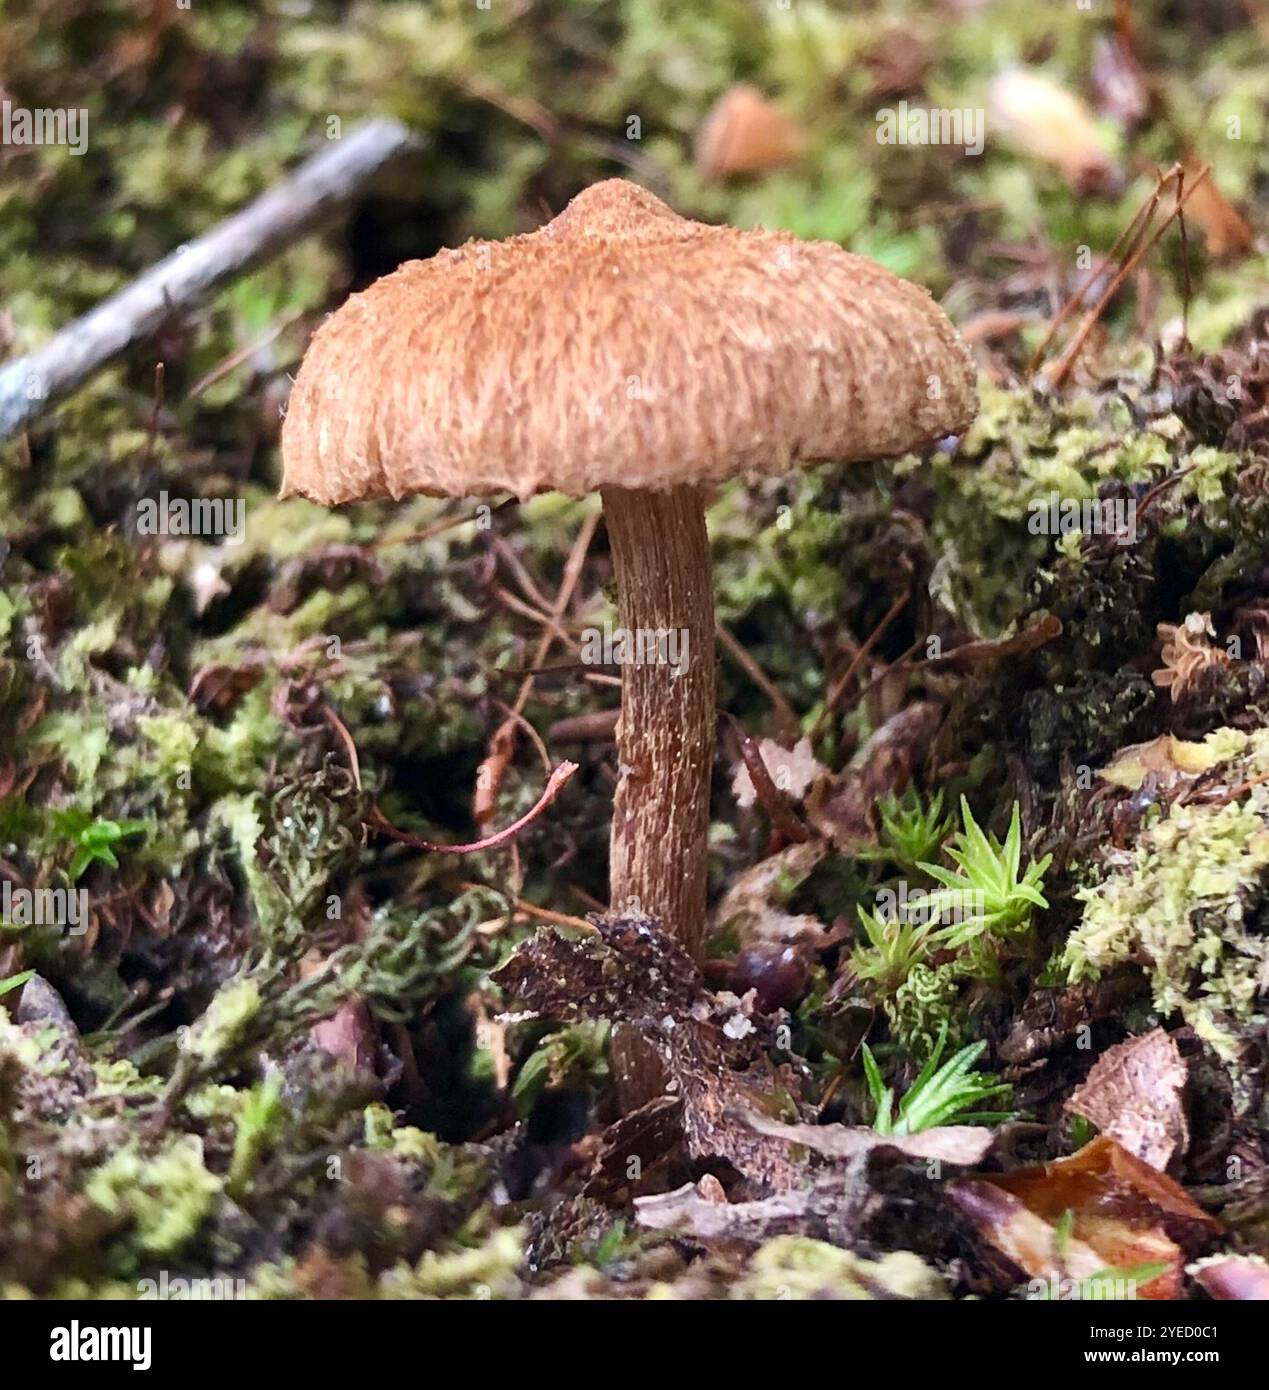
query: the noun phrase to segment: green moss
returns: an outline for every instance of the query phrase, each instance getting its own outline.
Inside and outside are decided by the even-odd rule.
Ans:
[[[456,886],[483,878],[540,904],[576,912],[571,888],[601,895],[610,785],[588,770],[506,851],[463,861],[398,847],[362,829],[372,793],[395,822],[436,839],[464,835],[496,698],[512,700],[537,631],[490,596],[488,537],[472,525],[384,546],[428,527],[451,505],[422,499],[338,511],[276,499],[278,411],[305,340],[353,282],[404,256],[533,227],[580,187],[615,171],[651,184],[686,213],[833,239],[931,287],[959,322],[1008,302],[1029,312],[1047,290],[1001,246],[1045,241],[1068,270],[1073,246],[1108,247],[1152,182],[1140,173],[1120,195],[1074,198],[1062,177],[990,139],[980,159],[878,144],[877,42],[895,34],[926,47],[921,100],[979,105],[991,75],[1011,62],[1085,90],[1094,29],[1076,7],[989,7],[953,20],[936,7],[897,0],[856,15],[834,0],[584,1],[480,9],[470,1],[197,7],[138,44],[129,0],[62,0],[6,13],[5,88],[19,96],[56,89],[89,110],[94,134],[83,157],[37,147],[0,191],[0,294],[11,356],[39,343],[371,114],[404,116],[423,138],[344,232],[308,236],[180,318],[155,346],[99,373],[8,453],[0,471],[0,857],[30,884],[61,883],[76,851],[53,811],[150,827],[84,880],[102,895],[92,943],[6,930],[1,941],[40,967],[84,1030],[77,1059],[52,1027],[17,1026],[0,1013],[2,1287],[11,1295],[127,1296],[144,1241],[184,1241],[181,1258],[259,1258],[220,1220],[211,1176],[235,1169],[235,1199],[270,1232],[268,1264],[254,1264],[254,1298],[310,1294],[326,1267],[349,1296],[500,1296],[523,1292],[519,1245],[492,1229],[486,1158],[366,1106],[367,1088],[320,1070],[308,1094],[309,1026],[355,992],[374,1018],[414,1037],[425,1084],[446,1095],[490,1070],[493,1051],[457,1038],[482,967],[517,928],[502,897]],[[838,467],[718,488],[710,518],[720,615],[809,726],[841,665],[907,585],[913,600],[881,637],[873,662],[891,662],[914,639],[1002,631],[1039,606],[1060,616],[1064,635],[1032,660],[1002,662],[987,747],[978,745],[955,695],[933,761],[975,780],[1018,756],[1040,785],[1152,731],[1168,707],[1149,681],[1156,622],[1176,617],[1174,588],[1216,614],[1254,601],[1269,525],[1248,460],[1198,442],[1176,415],[1139,425],[1115,389],[1054,398],[984,382],[982,416],[954,453],[873,468]],[[1099,866],[1106,905],[1084,904],[1084,970],[1143,956],[1159,995],[1223,1048],[1253,1026],[1260,1003],[1247,995],[1262,920],[1258,795],[1174,813],[1171,831]],[[1161,4],[1142,0],[1153,72],[1221,184],[1257,222],[1268,176],[1269,75],[1250,23],[1195,41]],[[692,137],[733,81],[754,81],[803,127],[798,159],[763,177],[709,181],[693,166]],[[1106,560],[1071,537],[1027,531],[1028,505],[1051,492],[1084,500],[1108,484],[1138,495],[1181,465],[1152,511],[1160,535]],[[430,1241],[436,1258],[407,1263],[354,1187],[313,1180],[311,1166],[336,1147],[407,1173],[431,1232],[438,1204],[455,1217]],[[948,1022],[959,1042],[971,983],[948,964],[922,960],[884,1001],[893,1043],[920,1057]],[[1214,265],[1193,226],[1193,341],[1214,346],[1266,295],[1264,252]],[[136,535],[136,501],[164,487],[246,502],[240,546]],[[549,495],[497,517],[499,534],[550,594],[586,507]],[[751,1289],[878,1288],[875,1268],[817,1243],[773,1245],[753,1263]],[[787,909],[852,920],[880,868],[837,855],[769,893]],[[1144,419],[1157,407],[1134,295],[1109,307],[1101,364]],[[520,1084],[603,1082],[596,1037],[556,1033],[533,1056]],[[822,736],[816,752],[836,768],[906,696],[893,676]],[[525,715],[539,728],[595,706],[597,691],[564,669],[538,681]],[[710,835],[719,896],[760,852],[724,805]],[[1171,231],[1149,260],[1155,328],[1181,308],[1177,238]],[[724,654],[722,702],[756,731],[770,731],[768,701]],[[527,742],[506,778],[497,823],[526,811],[541,789]],[[347,777],[348,748],[320,726],[317,691],[355,742],[368,795]],[[831,958],[798,1015],[810,1040],[824,1031]],[[578,594],[600,613],[605,559],[601,532]],[[1133,137],[1145,162],[1170,162],[1161,122]],[[914,672],[909,690],[942,697],[959,677]],[[361,1249],[336,1253],[309,1246],[315,1231],[338,1229]],[[23,1188],[17,1152],[40,1152],[50,1175]],[[286,1115],[251,1088],[285,1071]],[[1243,779],[1253,755],[1231,744],[1229,782]],[[1019,366],[1016,340],[980,350]],[[155,414],[153,360],[166,367],[162,408]],[[332,962],[312,975],[299,964],[312,952]]]
[[[22,1069],[37,1070],[42,1067],[43,1050],[39,1039],[13,1021],[4,1006],[0,1004],[0,1054],[16,1063]]]
[[[781,1236],[767,1242],[753,1255],[747,1271],[735,1287],[732,1296],[739,1299],[774,1300],[830,1298],[848,1300],[867,1300],[877,1298],[944,1299],[949,1296],[944,1279],[918,1256],[906,1251],[895,1251],[872,1261],[830,1244],[801,1236]]]
[[[107,1059],[101,1058],[94,1061],[93,1068],[96,1080],[96,1095],[103,1098],[121,1096],[135,1101],[156,1098],[161,1089],[161,1078],[141,1074],[133,1062],[126,1058]]]
[[[208,725],[203,728],[193,753],[195,771],[200,784],[212,793],[245,792],[258,783],[258,770],[285,735],[281,723],[270,707],[269,691],[258,687],[245,695],[227,726]]]
[[[1178,1013],[1226,1062],[1237,1063],[1243,1042],[1266,1022],[1261,1008],[1269,946],[1253,915],[1263,910],[1266,871],[1269,867],[1269,792],[1259,785],[1243,798],[1218,806],[1173,804],[1167,816],[1142,832],[1134,851],[1111,854],[1103,881],[1079,893],[1084,905],[1080,922],[1067,943],[1065,961],[1070,980],[1091,979],[1107,969],[1133,961],[1142,962],[1150,981],[1155,1007],[1164,1014]],[[1261,730],[1251,739],[1247,759],[1230,764],[1229,780],[1236,785],[1269,769],[1269,734]]]
[[[903,983],[882,1002],[895,1039],[912,1060],[922,1064],[931,1055],[943,1027],[947,1027],[948,1045],[953,1050],[959,1048],[968,1038],[968,1019],[960,994],[961,974],[953,961],[932,967],[923,963],[913,966]]]
[[[183,1035],[182,1050],[203,1064],[211,1064],[234,1051],[243,1034],[259,1012],[261,1004],[259,985],[252,978],[236,979],[218,991],[205,1011],[192,1027]]]
[[[518,1273],[523,1257],[522,1239],[519,1232],[511,1228],[494,1231],[482,1244],[472,1248],[444,1253],[428,1252],[413,1266],[399,1266],[386,1272],[379,1281],[379,1296],[390,1299],[453,1299],[482,1301],[513,1296],[519,1288]]]
[[[931,466],[939,496],[931,534],[942,558],[931,585],[950,613],[982,636],[998,634],[1028,609],[1030,579],[1060,544],[1061,538],[1031,532],[1034,511],[1058,497],[1063,505],[1095,499],[1104,484],[1114,481],[1138,485],[1158,481],[1179,455],[1172,417],[1164,417],[1146,429],[1134,429],[1124,403],[1112,400],[1099,405],[1084,396],[1060,401],[1043,401],[1028,388],[1003,388],[981,381],[981,413],[962,440],[955,457],[937,452]]]
[[[83,1190],[89,1202],[108,1214],[127,1218],[131,1224],[130,1244],[134,1251],[147,1256],[169,1255],[179,1250],[199,1229],[220,1191],[221,1181],[205,1169],[202,1142],[194,1135],[180,1135],[169,1140],[153,1157],[145,1157],[134,1145],[121,1150],[91,1175]]]

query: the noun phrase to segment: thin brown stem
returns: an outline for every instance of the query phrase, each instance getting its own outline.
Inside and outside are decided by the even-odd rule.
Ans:
[[[790,745],[797,740],[800,732],[800,722],[790,703],[753,657],[725,625],[718,621],[716,625],[716,632],[725,649],[759,689],[766,695],[772,706],[777,718],[779,737]]]
[[[618,585],[621,632],[615,635],[635,648],[622,659],[622,712],[617,734],[621,769],[615,798],[610,846],[610,896],[615,909],[634,907],[655,917],[692,955],[700,955],[704,936],[710,784],[715,740],[715,678],[712,576],[703,505],[697,489],[685,486],[658,493],[605,487],[602,498]]]
[[[517,724],[514,718],[507,717],[491,737],[487,755],[479,770],[473,800],[473,818],[481,829],[492,820],[502,780],[514,754]],[[556,637],[555,630],[567,609],[579,580],[599,518],[598,512],[592,512],[583,523],[566,563],[561,586],[549,615],[553,626],[545,629],[539,639],[531,665],[536,668],[544,662]],[[534,684],[534,676],[531,672],[522,682],[512,708],[517,716],[523,713]]]

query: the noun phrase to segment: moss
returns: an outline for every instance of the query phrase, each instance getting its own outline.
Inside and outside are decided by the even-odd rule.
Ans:
[[[227,726],[208,725],[204,727],[192,753],[194,771],[200,784],[213,794],[220,795],[230,792],[247,792],[258,780],[258,770],[283,737],[283,729],[280,721],[270,708],[269,691],[258,688],[246,694]]]
[[[454,1299],[483,1301],[513,1296],[519,1289],[518,1271],[523,1257],[521,1236],[517,1230],[503,1229],[494,1232],[481,1244],[472,1248],[445,1253],[427,1252],[413,1267],[399,1266],[386,1272],[379,1282],[379,1296],[390,1299]]]
[[[933,1051],[942,1028],[947,1027],[949,1052],[963,1045],[968,1036],[968,1021],[960,995],[961,972],[953,962],[932,966],[916,964],[892,996],[884,998],[882,1002],[894,1036],[908,1056],[918,1063],[923,1063]]]
[[[946,1299],[949,1295],[944,1279],[918,1256],[906,1251],[895,1251],[873,1261],[820,1241],[798,1236],[781,1236],[767,1242],[751,1258],[748,1269],[733,1291],[733,1298],[762,1300],[830,1298],[852,1300],[881,1298]]]
[[[93,1173],[83,1189],[88,1201],[108,1214],[127,1218],[132,1223],[128,1249],[115,1252],[124,1262],[139,1256],[167,1256],[179,1250],[199,1229],[221,1189],[221,1183],[204,1165],[202,1144],[195,1135],[180,1135],[171,1139],[152,1157],[146,1158],[134,1145],[123,1149]]]
[[[37,1070],[41,1068],[44,1050],[41,1046],[39,1038],[13,1021],[4,1006],[0,1004],[0,1055],[10,1059],[23,1070]]]
[[[261,1004],[260,988],[253,979],[240,979],[232,982],[217,992],[205,1012],[183,1037],[182,1050],[205,1064],[210,1064],[234,1051],[243,1034],[259,1012]]]
[[[1257,923],[1263,911],[1269,855],[1269,792],[1257,785],[1243,797],[1218,806],[1174,803],[1165,817],[1142,832],[1134,851],[1111,854],[1102,882],[1081,891],[1082,917],[1066,945],[1065,962],[1071,980],[1091,979],[1106,970],[1135,960],[1144,963],[1156,1008],[1164,1014],[1178,1013],[1227,1063],[1238,1064],[1244,1042],[1266,1022],[1260,1004],[1269,957],[1269,944]],[[1246,757],[1232,762],[1226,775],[1234,787],[1269,770],[1269,734],[1259,730],[1246,744]],[[1219,746],[1232,748],[1244,740],[1221,735]]]
[[[107,1059],[101,1058],[94,1061],[93,1068],[96,1081],[96,1095],[102,1097],[122,1096],[134,1100],[154,1099],[158,1096],[162,1085],[160,1077],[141,1075],[133,1062],[126,1058]]]
[[[345,227],[306,238],[165,328],[160,340],[97,375],[7,454],[0,483],[0,856],[24,883],[61,884],[74,852],[53,811],[148,824],[112,867],[87,872],[97,917],[89,939],[6,930],[0,942],[57,986],[84,1036],[0,1020],[0,1103],[8,1187],[0,1195],[0,1277],[8,1296],[131,1296],[116,1268],[142,1261],[166,1200],[183,1215],[182,1261],[241,1260],[253,1297],[523,1294],[518,1246],[490,1223],[490,1158],[417,1127],[442,1123],[414,1096],[408,1126],[304,1038],[354,992],[408,1071],[387,1094],[402,1105],[413,1059],[459,1134],[478,1132],[508,1097],[473,1079],[504,1059],[472,1034],[468,1000],[489,961],[519,929],[504,897],[457,886],[480,878],[561,912],[602,894],[610,791],[596,755],[515,848],[456,862],[408,851],[362,829],[371,794],[397,823],[433,838],[469,838],[470,792],[500,700],[512,702],[538,629],[490,596],[491,537],[470,523],[407,543],[451,506],[429,498],[334,511],[276,498],[278,409],[308,333],[351,286],[438,245],[526,230],[591,180],[625,170],[700,217],[836,239],[931,287],[961,322],[987,308],[1034,312],[1051,290],[1000,248],[1045,236],[1065,279],[1073,246],[1108,247],[1150,185],[1143,173],[1115,196],[1074,198],[1059,174],[1019,159],[993,138],[976,160],[875,142],[877,41],[896,34],[926,48],[922,101],[977,105],[991,74],[1009,62],[1037,63],[1063,84],[1085,86],[1093,29],[1075,7],[1013,7],[955,16],[900,1],[857,15],[828,0],[760,7],[745,0],[479,7],[459,1],[206,7],[146,29],[127,0],[57,0],[6,14],[4,85],[17,96],[54,91],[89,110],[94,134],[82,159],[52,146],[27,150],[0,196],[0,281],[7,355],[25,352],[371,114],[398,113],[424,136],[414,160],[378,182]],[[871,689],[816,748],[835,769],[912,693],[951,700],[921,776],[1033,777],[1036,824],[1061,842],[1068,827],[1046,797],[1067,763],[1090,765],[1182,718],[1189,739],[1234,716],[1251,728],[1264,701],[1219,717],[1172,707],[1149,684],[1155,624],[1197,607],[1221,616],[1259,602],[1269,514],[1250,463],[1177,414],[1128,292],[1105,315],[1107,383],[1049,398],[985,382],[982,418],[953,451],[891,467],[826,468],[718,489],[710,514],[720,615],[810,728],[829,681],[906,588],[911,598],[869,657],[887,665],[928,635],[995,634],[1042,608],[1062,618],[1062,640],[981,682],[929,668]],[[1262,926],[1256,794],[1229,810],[1195,805],[1127,856],[1076,867],[1102,880],[1079,932],[1104,913],[1106,961],[1141,958],[1143,932],[1160,934],[1159,992],[1223,1047],[1255,1025],[1245,986]],[[1269,78],[1250,24],[1193,41],[1197,17],[1142,0],[1151,61],[1179,125],[1215,160],[1221,188],[1257,215],[1269,174]],[[712,101],[735,79],[755,81],[803,127],[803,154],[767,177],[707,182],[693,166],[692,139]],[[1107,560],[1073,536],[1031,536],[1027,507],[1051,491],[1079,501],[1110,487],[1139,498],[1176,466],[1191,470],[1152,505],[1158,535]],[[1214,265],[1194,228],[1190,338],[1211,347],[1245,324],[1269,282],[1264,252]],[[137,536],[137,501],[163,487],[246,502],[242,545]],[[944,1021],[963,1031],[969,981],[927,962],[886,1005],[894,1041],[918,1057]],[[497,517],[498,530],[550,595],[586,504],[546,496]],[[813,1243],[770,1246],[751,1266],[752,1286],[877,1288],[871,1265]],[[775,900],[831,923],[875,889],[876,866],[831,855],[808,882],[777,882]],[[332,1151],[405,1184],[410,1245],[355,1185],[313,1178]],[[535,727],[596,707],[596,692],[556,653],[524,712]],[[710,840],[720,898],[762,849],[721,797]],[[602,1080],[595,1039],[555,1035],[538,1052],[538,1079]],[[1172,232],[1148,262],[1158,328],[1179,313],[1182,278]],[[767,700],[724,654],[722,703],[757,733],[770,731]],[[826,952],[797,1020],[814,1062],[839,961]],[[541,777],[525,739],[497,808],[504,825],[536,799]],[[978,349],[1007,380],[1041,328]],[[1235,785],[1255,759],[1228,728],[1214,737]],[[606,564],[601,532],[578,594],[601,605]],[[1134,153],[1163,165],[1176,153],[1153,126],[1134,136]],[[333,710],[356,746],[367,795],[352,788]],[[49,1177],[25,1186],[17,1152],[40,1154]],[[282,1071],[285,1115],[253,1089]],[[203,1191],[235,1163],[234,1205]],[[1166,933],[1162,902],[1193,932],[1187,947]],[[156,412],[153,363],[161,355],[167,380]],[[92,1183],[114,1214],[78,1198]]]
[[[950,612],[979,635],[995,635],[1019,618],[1029,608],[1031,578],[1060,545],[1062,538],[1033,533],[1030,524],[1037,508],[1046,508],[1054,497],[1064,505],[1093,500],[1106,484],[1148,484],[1159,480],[1179,455],[1170,416],[1135,429],[1124,402],[1112,399],[1099,402],[1077,395],[1059,402],[1040,399],[1028,388],[1003,388],[984,382],[981,386],[981,413],[961,441],[955,455],[935,453],[931,468],[938,496],[931,534],[942,557],[931,586]]]

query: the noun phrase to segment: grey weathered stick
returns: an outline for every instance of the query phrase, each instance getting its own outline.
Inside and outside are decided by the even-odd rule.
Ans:
[[[88,380],[102,366],[153,334],[174,312],[190,307],[216,287],[280,250],[354,194],[374,174],[411,143],[410,132],[396,120],[376,119],[362,125],[346,138],[304,163],[292,176],[197,240],[166,257],[128,286],[67,327],[35,353],[0,367],[0,441],[13,435]]]

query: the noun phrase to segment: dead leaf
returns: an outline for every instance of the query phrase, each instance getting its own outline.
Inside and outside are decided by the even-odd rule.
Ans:
[[[809,838],[809,832],[793,810],[792,799],[777,782],[789,780],[778,769],[774,776],[765,758],[759,742],[751,737],[740,722],[724,711],[721,718],[729,725],[740,752],[751,801],[756,800],[770,818],[773,830],[793,843],[805,843]],[[779,744],[772,744],[776,752],[783,752]]]
[[[583,1189],[583,1195],[616,1204],[627,1202],[638,1189],[662,1185],[665,1176],[675,1164],[687,1165],[688,1159],[683,1133],[681,1098],[662,1096],[620,1118],[603,1133],[601,1146]]]
[[[847,854],[861,845],[876,845],[875,804],[885,793],[900,793],[907,785],[918,756],[925,752],[943,716],[942,706],[929,701],[915,701],[884,723],[866,741],[840,776],[825,778],[816,783],[807,800],[807,820],[814,830]]]
[[[188,698],[203,713],[224,713],[238,703],[239,699],[260,683],[264,673],[263,665],[231,666],[222,663],[201,667],[195,674],[189,686]]]
[[[635,1220],[641,1228],[687,1234],[707,1244],[732,1244],[755,1248],[780,1235],[801,1235],[836,1243],[848,1236],[851,1223],[840,1177],[824,1175],[818,1181],[755,1201],[732,1203],[720,1201],[691,1182],[673,1191],[634,1199]]]
[[[373,1074],[377,1055],[377,1044],[373,1021],[365,1002],[357,995],[346,1000],[332,1016],[313,1025],[310,1031],[311,1038],[317,1046],[352,1070],[362,1070]]]
[[[1061,989],[1035,988],[1027,997],[1009,1032],[996,1048],[999,1059],[1013,1067],[1028,1066],[1072,1041],[1084,1026],[1117,1013],[1123,1005],[1125,985],[1116,977],[1112,976],[1102,980],[1071,985]]]
[[[886,1176],[905,1160],[966,1166],[980,1162],[991,1149],[995,1136],[987,1129],[966,1126],[938,1129],[907,1137],[883,1136],[868,1128],[837,1125],[784,1124],[751,1111],[737,1117],[758,1133],[788,1146],[796,1155],[803,1180],[795,1187],[755,1201],[719,1202],[719,1193],[690,1184],[671,1192],[635,1199],[636,1219],[642,1227],[685,1233],[707,1244],[756,1246],[781,1235],[798,1235],[845,1246],[856,1243],[870,1218],[889,1208]],[[928,1203],[942,1202],[942,1184],[922,1183]],[[938,1210],[937,1205],[922,1208],[922,1220]]]
[[[827,853],[827,846],[821,841],[812,840],[801,844],[794,844],[758,862],[735,879],[713,913],[710,935],[726,934],[734,936],[739,948],[774,947],[803,943],[811,950],[826,949],[836,939],[817,918],[806,914],[789,914],[782,909],[779,902],[807,878]]]
[[[1101,1133],[1118,1141],[1127,1151],[1162,1172],[1189,1147],[1189,1134],[1183,1096],[1189,1073],[1174,1040],[1161,1028],[1150,1033],[1130,1039],[1107,1050],[1094,1065],[1084,1083],[1066,1100],[1064,1110],[1091,1121]]]
[[[1140,789],[1148,774],[1154,774],[1156,790],[1165,792],[1181,782],[1190,780],[1224,760],[1223,755],[1207,742],[1188,742],[1166,734],[1144,743],[1126,746],[1117,753],[1111,763],[1096,775],[1112,784],[1134,791]]]
[[[754,87],[743,83],[730,88],[720,97],[703,122],[696,142],[695,159],[697,169],[707,179],[717,179],[736,174],[762,173],[790,162],[802,149],[803,137],[795,124]]]
[[[799,802],[803,800],[808,789],[819,777],[826,774],[827,770],[814,756],[809,738],[800,739],[790,751],[774,739],[764,738],[757,743],[759,753],[775,786],[792,801]],[[747,809],[755,803],[755,789],[748,770],[743,763],[737,765],[732,784],[733,793],[739,806]]]
[[[1223,1301],[1269,1301],[1269,1262],[1257,1255],[1226,1255],[1213,1256],[1190,1267],[1190,1275],[1211,1298]]]
[[[1106,148],[1094,116],[1083,101],[1036,70],[1013,68],[999,74],[988,88],[988,122],[991,129],[1006,136],[1023,154],[1059,168],[1075,191],[1087,193],[1111,188],[1118,182],[1120,175]]]
[[[1181,1291],[1185,1258],[1199,1251],[1220,1229],[1220,1225],[1197,1206],[1179,1185],[1137,1158],[1112,1139],[1101,1135],[1074,1155],[1045,1165],[1021,1168],[1009,1174],[962,1178],[949,1185],[949,1196],[986,1242],[1006,1257],[1019,1274],[1048,1282],[1066,1279],[1081,1281],[1109,1271],[1129,1271],[1142,1265],[1163,1264],[1166,1270],[1136,1288],[1136,1297],[1153,1300],[1177,1298]],[[1060,1238],[1059,1225],[1071,1222],[1066,1241]]]
[[[1248,254],[1254,248],[1255,238],[1253,228],[1220,190],[1213,175],[1209,175],[1196,189],[1186,208],[1186,217],[1198,225],[1203,232],[1209,253],[1216,258],[1232,258]],[[1190,153],[1184,160],[1185,179],[1188,184],[1205,164]]]

